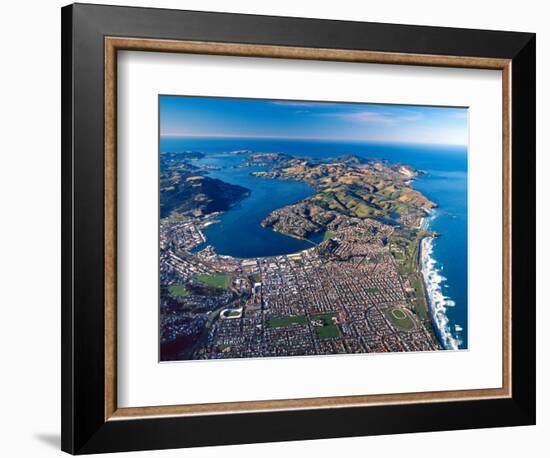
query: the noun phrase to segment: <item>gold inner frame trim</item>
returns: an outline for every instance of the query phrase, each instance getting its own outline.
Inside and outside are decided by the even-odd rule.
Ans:
[[[104,265],[105,283],[105,382],[104,409],[106,421],[125,420],[149,417],[203,415],[348,407],[504,398],[511,397],[511,343],[511,132],[511,60],[490,58],[412,54],[351,50],[189,41],[112,37],[105,37],[104,124],[104,169],[105,187],[104,191],[105,241]],[[252,57],[407,65],[487,69],[501,70],[502,74],[502,226],[503,233],[502,264],[503,285],[502,294],[502,387],[498,388],[371,395],[364,395],[218,403],[117,408],[117,279],[117,115],[117,50]]]

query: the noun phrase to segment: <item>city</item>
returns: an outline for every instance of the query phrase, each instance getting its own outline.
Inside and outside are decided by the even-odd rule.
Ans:
[[[396,226],[370,218],[338,217],[327,225],[324,240],[318,244],[300,252],[279,256],[244,259],[217,254],[211,246],[205,246],[204,228],[215,223],[216,213],[200,217],[184,216],[179,221],[163,220],[160,227],[161,340],[163,360],[243,358],[377,352],[428,351],[441,349],[430,324],[425,295],[416,268],[408,269],[407,264],[412,256],[418,256],[414,249],[403,248],[403,238]],[[419,246],[416,238],[410,245]]]

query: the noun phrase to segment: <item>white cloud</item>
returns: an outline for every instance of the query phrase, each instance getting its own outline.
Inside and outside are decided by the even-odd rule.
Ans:
[[[361,110],[344,113],[329,113],[319,114],[322,116],[331,116],[340,119],[368,125],[378,125],[393,126],[405,123],[410,123],[418,121],[422,119],[422,114],[404,110],[400,113],[379,111],[377,110]]]

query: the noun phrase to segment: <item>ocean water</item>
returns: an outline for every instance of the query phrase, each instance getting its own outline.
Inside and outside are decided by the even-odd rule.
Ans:
[[[262,227],[258,224],[270,211],[298,201],[314,192],[306,183],[281,180],[273,187],[273,181],[249,176],[249,172],[262,169],[238,168],[242,156],[223,154],[238,150],[251,150],[257,152],[281,152],[300,157],[323,158],[352,154],[369,159],[378,159],[408,164],[427,173],[418,176],[411,185],[439,205],[424,223],[439,235],[436,239],[426,239],[423,245],[423,271],[433,316],[441,343],[448,349],[465,349],[468,345],[467,299],[468,295],[467,266],[467,199],[467,175],[468,167],[467,148],[462,146],[419,145],[275,139],[233,138],[190,138],[162,137],[160,145],[161,152],[192,150],[204,152],[207,156],[195,162],[199,164],[215,166],[221,169],[208,172],[210,176],[249,188],[252,194],[219,217],[220,222],[210,226],[204,231],[208,241],[219,253],[242,257],[264,256],[291,253],[311,246],[311,242],[292,238]]]

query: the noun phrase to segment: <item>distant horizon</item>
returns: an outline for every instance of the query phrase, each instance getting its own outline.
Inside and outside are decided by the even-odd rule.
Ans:
[[[463,107],[445,107],[339,102],[309,102],[301,101],[160,95],[159,99],[160,125],[160,136],[166,138],[241,138],[361,142],[396,144],[412,144],[458,146],[468,147],[468,109]]]
[[[159,138],[211,138],[222,139],[226,138],[239,139],[265,139],[288,140],[320,141],[333,142],[366,143],[376,144],[399,145],[416,145],[437,146],[460,147],[468,148],[468,143],[463,144],[451,143],[435,143],[405,140],[401,141],[382,140],[372,139],[335,138],[319,137],[302,137],[280,136],[245,135],[233,134],[228,135],[220,134],[185,134],[161,133]]]

